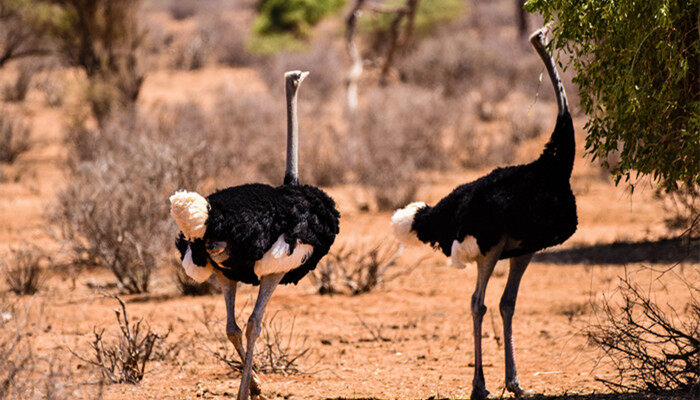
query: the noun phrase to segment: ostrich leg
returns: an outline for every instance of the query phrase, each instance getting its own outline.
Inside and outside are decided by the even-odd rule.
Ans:
[[[532,253],[510,259],[510,269],[507,282],[500,303],[500,311],[503,321],[505,348],[505,376],[506,389],[515,394],[516,397],[526,396],[531,394],[520,387],[517,376],[517,371],[515,363],[514,354],[512,330],[512,319],[514,312],[520,281],[533,255]]]
[[[227,313],[226,333],[229,340],[232,343],[242,362],[244,362],[246,353],[242,341],[242,332],[235,319],[235,299],[238,282],[230,280],[224,276],[221,272],[217,270],[217,276],[224,294]],[[254,370],[252,374],[250,393],[253,396],[259,396],[261,392],[260,381]]]
[[[246,328],[247,346],[247,352],[244,362],[244,366],[237,398],[239,400],[248,400],[249,389],[253,372],[253,361],[255,349],[255,343],[261,331],[261,325],[266,306],[272,294],[284,275],[284,273],[267,275],[260,278],[260,287],[253,312],[251,314]]]
[[[471,299],[471,308],[473,319],[474,337],[475,359],[474,365],[475,367],[474,378],[472,383],[473,387],[470,399],[475,400],[485,399],[490,394],[486,388],[483,372],[483,368],[481,346],[481,328],[483,317],[487,309],[484,303],[485,293],[488,281],[504,247],[505,239],[503,239],[484,255],[480,255],[477,261],[477,281],[476,288]]]

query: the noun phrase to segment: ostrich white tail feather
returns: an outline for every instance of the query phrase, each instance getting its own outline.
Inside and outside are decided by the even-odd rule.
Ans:
[[[209,205],[206,199],[202,196],[195,192],[178,191],[170,197],[171,209],[171,214],[175,220],[180,230],[188,241],[203,238],[206,231],[206,224],[208,217]]]
[[[414,202],[401,209],[396,210],[392,217],[392,225],[395,237],[401,242],[408,245],[420,245],[421,243],[417,236],[416,232],[412,230],[412,226],[416,212],[427,205],[423,202]]]

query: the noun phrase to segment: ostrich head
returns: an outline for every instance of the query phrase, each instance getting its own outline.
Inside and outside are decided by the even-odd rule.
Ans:
[[[547,36],[551,29],[551,23],[550,23],[537,30],[530,36],[529,40],[532,46],[539,52],[545,51],[547,43]]]
[[[285,80],[287,86],[292,85],[292,89],[296,89],[304,79],[308,76],[309,72],[307,71],[293,70],[295,71],[289,71],[284,74]]]
[[[180,230],[183,234],[186,240],[191,241],[203,238],[206,231],[206,225],[209,214],[209,205],[206,199],[197,193],[184,191],[178,191],[170,197],[171,209],[171,214],[175,220]]]
[[[392,217],[392,225],[395,237],[402,243],[410,245],[420,245],[421,243],[418,238],[416,231],[412,229],[416,213],[423,208],[427,206],[426,203],[420,202],[414,202],[401,209],[396,210]]]

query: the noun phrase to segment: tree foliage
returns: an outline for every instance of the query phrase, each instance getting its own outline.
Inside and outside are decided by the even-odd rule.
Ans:
[[[89,78],[88,99],[98,121],[104,121],[116,108],[130,108],[137,99],[144,77],[140,57],[145,35],[145,31],[139,22],[139,12],[140,0],[0,0],[0,66],[4,60],[48,53],[50,49],[64,61],[83,70]]]
[[[338,10],[345,4],[345,0],[261,0],[258,9],[259,15],[255,23],[254,30],[260,34],[291,33],[298,36],[303,36],[308,34],[311,28],[319,22],[325,16]]]
[[[617,183],[623,178],[628,182],[632,175],[649,175],[659,184],[668,189],[674,189],[680,184],[700,184],[700,90],[698,78],[700,71],[700,43],[698,39],[698,0],[623,0],[614,2],[603,0],[529,0],[525,6],[528,11],[541,13],[546,21],[556,20],[551,48],[572,56],[563,67],[573,67],[583,110],[588,115],[586,149],[592,157],[604,160],[610,155],[619,152],[619,163],[610,167]]]

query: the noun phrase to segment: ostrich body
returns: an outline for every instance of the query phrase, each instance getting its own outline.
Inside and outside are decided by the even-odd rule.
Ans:
[[[569,183],[574,161],[574,131],[565,93],[551,57],[545,49],[548,27],[536,31],[529,40],[544,62],[555,90],[559,110],[555,127],[550,139],[539,158],[528,164],[496,169],[482,178],[460,186],[432,207],[422,203],[413,203],[395,213],[392,219],[395,233],[403,242],[426,243],[438,248],[450,258],[454,267],[463,268],[467,262],[476,262],[478,270],[476,288],[471,299],[471,308],[473,319],[475,355],[472,400],[488,397],[483,374],[481,351],[481,324],[485,312],[484,299],[487,283],[498,259],[510,258],[510,270],[506,286],[500,302],[500,311],[503,321],[505,344],[506,388],[518,397],[526,393],[519,385],[513,352],[512,320],[520,280],[534,253],[542,249],[562,243],[575,232],[577,226],[576,203]]]
[[[298,184],[298,133],[296,109],[297,89],[308,72],[293,71],[285,73],[288,122],[287,153],[287,168],[283,185],[278,187],[261,184],[247,184],[220,190],[205,198],[194,192],[179,191],[171,197],[171,212],[180,230],[176,245],[181,254],[184,270],[196,281],[203,282],[213,273],[217,274],[223,289],[227,310],[227,335],[244,363],[237,399],[243,400],[260,395],[260,382],[253,369],[255,342],[260,333],[262,319],[267,303],[278,284],[296,283],[315,267],[321,258],[327,254],[339,230],[339,214],[332,199],[321,190],[312,186]],[[260,286],[255,306],[246,326],[247,349],[243,346],[241,329],[237,325],[235,317],[235,295],[238,282]]]

